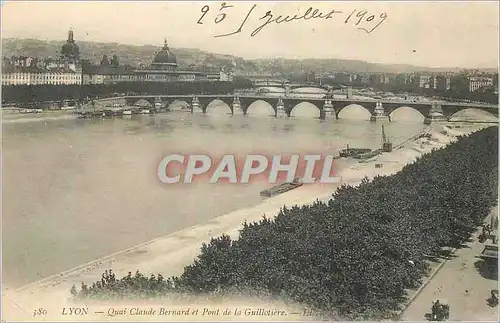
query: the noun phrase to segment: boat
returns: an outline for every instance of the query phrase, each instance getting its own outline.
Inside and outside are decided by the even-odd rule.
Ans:
[[[112,116],[113,116],[113,111],[111,110],[103,110],[102,112],[104,116],[109,116],[107,117]]]
[[[28,109],[23,109],[19,110],[19,113],[24,113],[22,114],[31,113],[39,113],[44,111],[42,109],[26,108]]]
[[[161,109],[163,104],[162,105],[162,100],[160,98],[156,98],[154,104],[155,109],[159,110]]]
[[[83,119],[101,118],[106,116],[106,114],[105,113],[101,111],[102,112],[78,112],[77,114],[78,118]]]
[[[375,150],[364,153],[359,154],[352,156],[355,159],[368,159],[373,157],[381,153],[381,149],[377,149]]]
[[[132,111],[128,110],[125,110],[125,112],[124,110],[122,114],[125,115],[132,115]]]
[[[288,182],[277,185],[269,189],[264,190],[260,192],[260,195],[263,196],[268,197],[272,197],[286,192],[304,185],[297,179],[292,182]]]
[[[140,114],[149,114],[150,112],[150,110],[148,109],[144,109],[140,111]]]
[[[373,150],[366,148],[350,148],[348,144],[347,147],[348,148],[340,150],[339,155],[341,157],[353,157],[370,152]]]

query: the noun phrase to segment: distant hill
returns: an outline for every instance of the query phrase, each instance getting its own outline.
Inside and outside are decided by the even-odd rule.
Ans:
[[[268,74],[272,73],[285,74],[303,71],[323,72],[330,71],[366,72],[405,73],[418,71],[437,72],[455,72],[460,70],[459,68],[449,69],[435,69],[424,67],[400,64],[378,64],[357,60],[329,59],[306,59],[302,60],[277,58],[269,59],[249,59],[228,55],[205,52],[198,49],[178,48],[172,48],[180,66],[185,67],[192,65],[210,68],[232,67],[236,74]],[[89,59],[94,62],[98,63],[104,54],[110,55],[117,54],[122,65],[126,64],[136,67],[140,63],[149,64],[155,53],[160,49],[161,45],[156,46],[150,45],[137,46],[114,43],[105,43],[78,41],[82,58]],[[45,41],[34,39],[21,39],[7,38],[2,40],[2,56],[19,55],[56,58],[64,41]],[[495,73],[495,69],[483,70]]]

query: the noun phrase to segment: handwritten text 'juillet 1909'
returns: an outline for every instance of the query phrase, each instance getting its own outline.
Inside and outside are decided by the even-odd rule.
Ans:
[[[388,15],[384,12],[380,13],[372,13],[365,9],[356,9],[346,12],[334,9],[324,12],[311,6],[302,13],[293,15],[279,14],[274,13],[270,10],[258,18],[260,25],[250,33],[251,38],[258,35],[264,28],[273,23],[278,24],[283,24],[295,21],[305,21],[313,19],[319,19],[324,20],[333,19],[340,16],[340,19],[343,19],[344,24],[350,24],[363,31],[368,34],[370,34],[386,21]],[[238,34],[242,32],[245,25],[250,18],[256,15],[257,4],[253,4],[241,21],[240,25],[232,32],[224,34],[215,35],[214,37],[224,37]],[[215,25],[223,23],[230,13],[230,9],[235,6],[229,5],[224,2],[221,5],[214,20]],[[204,24],[207,15],[212,10],[209,5],[204,5],[201,9],[201,14],[196,24]]]

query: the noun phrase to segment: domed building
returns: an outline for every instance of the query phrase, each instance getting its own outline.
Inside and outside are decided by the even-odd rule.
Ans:
[[[84,84],[103,84],[125,82],[183,82],[232,81],[232,74],[221,70],[205,71],[207,70],[197,70],[191,67],[184,70],[179,68],[175,54],[170,50],[166,38],[163,45],[154,55],[151,62],[148,66],[133,70],[122,68],[118,63],[118,57],[115,55],[113,59],[117,64],[109,63],[107,54],[98,66],[92,65],[85,68],[83,72],[83,79]]]
[[[158,52],[156,53],[151,65],[150,64],[151,69],[160,70],[172,71],[176,70],[178,66],[177,62],[176,57],[170,50],[168,46],[167,40],[165,38],[163,48]]]
[[[68,34],[68,38],[66,42],[61,48],[61,58],[67,60],[71,63],[77,63],[79,60],[79,48],[74,39],[73,31],[69,30]]]
[[[165,38],[163,47],[155,54],[150,65],[146,68],[137,70],[135,72],[137,76],[137,81],[164,82],[185,82],[208,81],[220,81],[222,72],[214,71],[209,72],[191,69],[181,70],[179,68],[175,54],[170,49]]]

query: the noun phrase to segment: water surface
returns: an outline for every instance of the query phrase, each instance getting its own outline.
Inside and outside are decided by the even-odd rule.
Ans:
[[[19,286],[74,267],[95,259],[209,220],[240,208],[257,204],[262,200],[259,191],[272,185],[262,182],[253,182],[249,184],[213,184],[203,183],[167,185],[160,182],[157,177],[158,162],[165,156],[174,153],[206,153],[216,156],[227,154],[244,155],[253,152],[276,154],[315,152],[320,153],[336,153],[346,145],[374,148],[380,147],[381,125],[365,121],[370,115],[360,107],[342,111],[342,119],[322,121],[315,118],[318,109],[305,103],[294,109],[296,118],[280,119],[269,117],[272,111],[271,107],[262,102],[251,108],[249,116],[230,116],[227,106],[215,103],[209,107],[209,116],[195,115],[179,111],[163,114],[93,120],[69,119],[22,122],[3,122],[3,282],[9,287]],[[411,111],[400,116],[400,121],[386,124],[386,131],[394,143],[398,143],[420,131],[425,127],[417,113]]]

